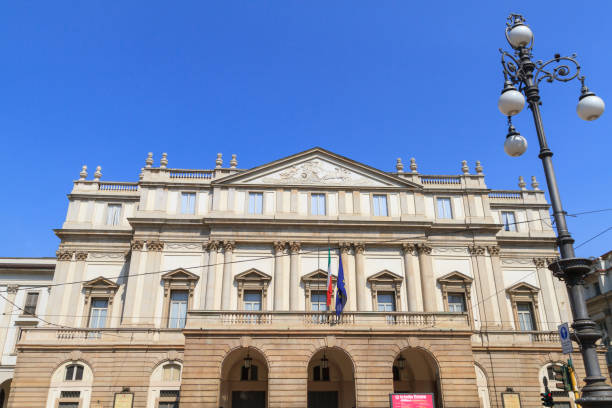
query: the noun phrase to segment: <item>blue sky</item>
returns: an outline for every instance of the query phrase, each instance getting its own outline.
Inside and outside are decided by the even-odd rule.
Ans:
[[[573,2],[496,1],[426,2],[390,1],[278,1],[84,2],[5,2],[0,9],[1,96],[0,101],[0,133],[2,137],[3,234],[1,256],[53,256],[59,242],[51,230],[63,224],[69,192],[82,164],[102,166],[104,180],[136,181],[148,151],[154,152],[156,161],[167,151],[171,168],[211,168],[217,152],[238,154],[239,168],[249,168],[317,145],[387,171],[393,171],[396,157],[416,157],[421,173],[459,174],[462,160],[481,160],[489,188],[516,189],[517,177],[535,175],[545,186],[530,111],[524,110],[515,120],[516,127],[529,141],[529,150],[520,158],[509,158],[502,150],[507,125],[496,104],[502,82],[498,48],[507,46],[504,36],[505,19],[510,11],[524,13],[535,34],[535,58],[548,59],[556,53],[577,53],[590,87],[612,106],[612,83],[609,78],[612,3],[601,0],[580,8]],[[574,82],[566,84],[542,84],[543,114],[565,208],[569,213],[612,208],[609,158],[612,111],[595,122],[584,122],[574,113],[580,86]],[[612,210],[568,219],[577,245],[612,225]],[[579,256],[597,256],[611,249],[612,230],[576,250]]]

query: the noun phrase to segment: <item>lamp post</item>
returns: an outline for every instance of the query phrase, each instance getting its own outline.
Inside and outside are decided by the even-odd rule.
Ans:
[[[519,156],[524,153],[527,147],[527,141],[512,125],[511,118],[522,110],[526,99],[533,116],[540,147],[539,157],[542,161],[546,178],[557,231],[557,241],[561,258],[549,266],[554,276],[564,281],[567,287],[574,321],[572,325],[574,338],[580,345],[586,373],[585,384],[581,397],[577,402],[584,407],[612,407],[612,387],[605,383],[605,377],[601,374],[595,344],[601,337],[601,333],[594,322],[589,318],[583,293],[584,277],[589,272],[592,261],[588,259],[575,257],[573,245],[574,241],[567,228],[565,213],[562,206],[552,162],[553,153],[548,146],[544,131],[540,109],[539,83],[543,80],[550,82],[568,82],[577,78],[582,84],[577,110],[579,117],[588,121],[597,119],[604,111],[604,102],[586,87],[585,80],[575,56],[562,56],[557,54],[550,61],[532,61],[533,34],[522,15],[510,14],[505,32],[506,38],[513,49],[513,54],[500,49],[504,78],[504,85],[498,104],[500,111],[507,116],[509,129],[504,146],[505,152],[511,156]]]

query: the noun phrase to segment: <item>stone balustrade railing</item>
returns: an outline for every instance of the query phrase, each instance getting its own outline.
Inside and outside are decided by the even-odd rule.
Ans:
[[[422,184],[427,185],[461,185],[461,176],[454,176],[450,175],[446,176],[442,175],[421,175],[420,178]]]
[[[201,170],[179,169],[167,169],[166,172],[169,176],[169,178],[174,179],[209,179],[213,178],[214,171],[210,170]]]
[[[180,345],[184,344],[184,337],[181,331],[176,329],[118,328],[95,329],[83,328],[28,328],[23,330],[18,346],[39,345],[56,345],[95,344],[163,344]]]
[[[495,191],[491,191],[488,195],[490,199],[515,200],[519,199],[518,200],[522,199],[522,193],[519,191],[511,191],[497,190]]]
[[[132,182],[98,182],[98,191],[119,192],[138,192],[138,183]]]
[[[560,346],[559,336],[557,331],[513,331],[489,330],[487,331],[478,331],[473,334],[472,339],[473,346],[497,346],[501,345],[508,346],[541,346],[545,345],[550,346]]]

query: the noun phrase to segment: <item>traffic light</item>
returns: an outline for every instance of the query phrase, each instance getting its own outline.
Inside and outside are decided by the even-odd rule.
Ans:
[[[552,393],[547,386],[544,393],[540,393],[541,396],[542,406],[547,407],[554,407],[554,403]]]
[[[552,368],[553,379],[558,382],[555,384],[557,388],[563,390],[567,391],[571,391],[572,389],[569,370],[567,366],[564,364],[562,365],[553,365]]]

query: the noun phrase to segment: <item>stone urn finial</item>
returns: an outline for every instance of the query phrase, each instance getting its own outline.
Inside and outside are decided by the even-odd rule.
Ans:
[[[462,165],[461,169],[464,175],[465,173],[465,175],[469,174],[469,168],[466,160],[461,161]]]
[[[149,152],[146,159],[145,164],[146,162],[146,168],[151,168],[153,164],[153,153],[151,152]]]
[[[403,169],[404,167],[401,158],[397,158],[396,165],[396,169],[397,173],[403,173]]]
[[[519,176],[519,180],[518,185],[521,190],[526,190],[526,184],[524,180],[523,176]]]
[[[101,170],[101,166],[97,166],[94,175],[94,181],[99,181],[102,176]]]
[[[81,170],[79,174],[79,177],[80,175],[79,181],[85,181],[88,175],[87,170],[87,165],[83,165]]]
[[[237,156],[236,154],[232,154],[232,156],[230,162],[230,168],[236,168],[238,163],[236,158]]]
[[[480,161],[478,159],[475,164],[475,169],[477,173],[477,174],[481,175],[483,172],[483,168]]]
[[[216,167],[214,168],[221,168],[223,163],[222,157],[222,153],[217,153],[217,157],[215,163],[216,163]]]
[[[164,169],[167,168],[168,163],[167,154],[168,153],[164,153],[166,152],[162,153],[162,157],[160,161],[160,168]]]
[[[412,173],[417,173],[417,164],[415,158],[411,158],[410,161],[410,168]]]
[[[534,191],[535,190],[539,190],[539,182],[537,181],[535,176],[531,176],[531,185]]]

